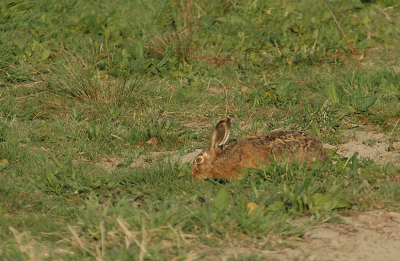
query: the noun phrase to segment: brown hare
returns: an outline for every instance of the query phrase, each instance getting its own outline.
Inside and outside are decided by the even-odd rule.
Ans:
[[[249,137],[233,142],[223,149],[222,147],[228,139],[231,125],[231,118],[219,122],[212,133],[210,140],[209,148],[197,155],[192,164],[191,171],[195,178],[202,179],[213,178],[230,180],[239,178],[239,174],[243,167],[261,167],[264,165],[268,165],[271,157],[278,159],[290,161],[306,161],[311,162],[317,160],[323,161],[327,160],[327,156],[322,144],[318,139],[311,135],[300,131],[275,131],[259,137]]]

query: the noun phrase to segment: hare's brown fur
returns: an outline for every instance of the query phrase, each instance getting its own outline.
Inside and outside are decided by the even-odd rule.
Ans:
[[[288,161],[313,161],[318,160],[325,161],[327,156],[320,141],[313,136],[304,132],[298,131],[275,131],[261,137],[250,137],[233,142],[223,150],[220,147],[227,139],[229,135],[230,119],[228,117],[227,120],[219,122],[210,140],[210,148],[201,152],[193,162],[191,170],[195,178],[204,178],[233,179],[238,178],[239,172],[245,167],[259,167],[269,164],[271,157]],[[221,129],[225,129],[227,133],[221,134]]]

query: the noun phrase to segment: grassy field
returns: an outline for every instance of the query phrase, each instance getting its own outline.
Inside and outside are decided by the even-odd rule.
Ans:
[[[390,162],[382,165],[367,159],[344,158],[329,150],[332,161],[309,170],[304,165],[275,163],[260,170],[249,170],[242,180],[227,182],[193,180],[188,163],[180,163],[181,156],[207,146],[211,130],[217,121],[227,116],[233,117],[232,138],[265,133],[277,129],[290,129],[310,132],[326,143],[337,145],[344,142],[343,131],[356,128],[386,133],[394,143],[400,140],[400,8],[396,0],[328,1],[311,0],[265,1],[200,1],[186,0],[108,1],[4,0],[0,5],[0,253],[2,260],[215,260],[267,260],[256,251],[270,251],[289,246],[288,239],[301,236],[306,229],[322,221],[341,222],[338,213],[347,215],[370,209],[400,210],[400,182],[393,181],[400,173],[399,165]],[[247,255],[229,255],[226,250],[236,246],[251,249]]]

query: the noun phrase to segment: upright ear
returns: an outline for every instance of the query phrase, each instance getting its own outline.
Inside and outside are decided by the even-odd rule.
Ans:
[[[231,120],[228,116],[227,119],[219,122],[216,126],[211,136],[209,150],[212,152],[219,154],[223,151],[218,147],[224,144],[225,144],[229,137],[231,122]]]

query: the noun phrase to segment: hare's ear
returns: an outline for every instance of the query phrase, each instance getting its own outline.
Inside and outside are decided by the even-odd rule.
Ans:
[[[211,136],[209,150],[212,151],[217,152],[218,154],[222,151],[218,147],[224,144],[225,144],[229,137],[231,122],[231,120],[228,116],[227,119],[219,122],[216,126]]]

